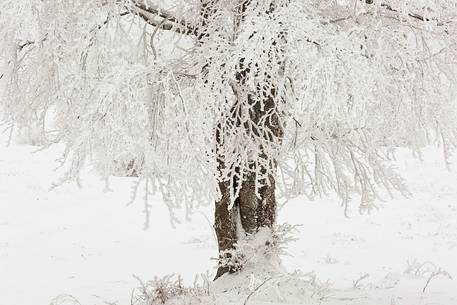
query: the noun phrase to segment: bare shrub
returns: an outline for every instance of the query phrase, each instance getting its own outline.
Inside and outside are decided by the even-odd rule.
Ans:
[[[210,282],[208,273],[204,273],[196,276],[195,278],[193,287],[186,287],[183,283],[181,276],[172,274],[161,277],[155,277],[152,281],[145,282],[138,277],[134,275],[134,278],[137,279],[140,285],[132,291],[131,300],[131,305],[152,305],[165,304],[171,300],[196,298],[210,295]]]
[[[431,262],[428,261],[421,263],[414,259],[414,260],[408,262],[408,266],[406,270],[405,269],[405,274],[412,275],[416,277],[421,277],[427,278],[425,285],[422,289],[422,293],[424,293],[432,280],[438,277],[443,277],[452,280],[452,276],[445,270]]]

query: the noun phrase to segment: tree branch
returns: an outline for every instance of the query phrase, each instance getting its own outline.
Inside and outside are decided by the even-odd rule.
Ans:
[[[46,33],[43,38],[38,41],[34,41],[28,40],[24,42],[20,43],[18,43],[17,48],[20,52],[21,51],[26,47],[30,45],[33,45],[37,43],[41,43],[47,40],[48,36],[48,34]]]
[[[435,18],[428,18],[416,13],[411,13],[410,11],[407,15],[407,16],[413,19],[424,22],[433,21],[437,21],[437,26],[443,26],[448,23],[452,23],[450,21],[446,22],[440,22]],[[351,14],[350,16],[346,16],[324,22],[322,23],[325,24],[330,24],[348,20],[354,17]],[[385,3],[381,3],[380,6],[381,7],[385,9],[387,11],[395,13],[399,13],[400,12],[398,9],[394,8],[389,4]],[[370,5],[374,3],[372,0],[365,0],[366,4]],[[371,14],[369,13],[364,13],[367,14]]]
[[[437,19],[430,19],[418,14],[414,13],[409,13],[406,15],[414,19],[425,22],[428,21],[435,20]],[[390,5],[385,3],[381,3],[380,6],[385,8],[388,11],[398,13],[399,11],[399,10],[394,8]],[[438,26],[442,26],[445,24],[442,22],[437,23]]]
[[[168,30],[173,31],[179,34],[195,35],[196,31],[195,26],[188,22],[182,18],[178,18],[171,13],[156,6],[145,4],[143,1],[131,0],[132,6],[126,6],[132,13],[136,14],[140,17],[147,23],[155,27],[158,27],[164,30]],[[160,21],[155,21],[153,17],[159,17],[163,19]]]

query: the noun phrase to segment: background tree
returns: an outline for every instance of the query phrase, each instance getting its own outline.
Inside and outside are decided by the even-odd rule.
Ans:
[[[376,200],[397,191],[407,196],[407,190],[389,162],[395,147],[408,147],[417,152],[427,143],[439,142],[446,157],[456,145],[456,124],[457,4],[452,0],[385,1],[255,0],[200,0],[152,1],[128,0],[36,0],[20,1],[4,0],[0,6],[1,61],[2,110],[9,127],[40,126],[47,143],[65,143],[63,160],[70,165],[64,181],[77,178],[86,161],[90,161],[106,179],[122,167],[146,185],[146,196],[151,192],[160,192],[169,207],[172,221],[176,221],[173,210],[183,206],[189,211],[201,204],[215,201],[215,227],[222,261],[229,258],[236,242],[265,228],[271,229],[275,223],[277,202],[305,194],[309,199],[335,191],[346,208],[353,195],[359,198],[361,211],[371,208]],[[217,276],[235,269],[221,264]]]

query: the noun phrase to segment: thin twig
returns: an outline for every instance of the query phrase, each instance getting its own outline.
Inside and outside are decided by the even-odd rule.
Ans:
[[[263,286],[270,281],[274,279],[277,279],[283,276],[278,276],[276,277],[271,277],[265,280],[259,285],[248,295],[243,304],[243,305],[247,305],[248,302],[251,297]]]

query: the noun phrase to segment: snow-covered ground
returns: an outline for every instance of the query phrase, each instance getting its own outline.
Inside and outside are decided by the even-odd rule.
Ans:
[[[64,294],[73,295],[82,305],[103,304],[129,305],[132,289],[138,285],[135,275],[145,280],[171,273],[181,274],[187,283],[192,283],[195,274],[213,271],[216,244],[211,228],[212,210],[210,206],[193,214],[191,222],[184,222],[175,228],[171,228],[167,210],[158,197],[152,198],[151,227],[143,231],[142,197],[129,206],[132,178],[113,178],[110,186],[113,191],[105,191],[105,184],[93,173],[85,173],[82,178],[82,188],[70,183],[49,192],[50,187],[63,172],[54,171],[61,146],[34,153],[36,147],[15,145],[7,147],[1,145],[0,150],[0,305],[48,305],[54,297]],[[318,279],[330,287],[315,304],[412,305],[457,305],[457,283],[446,276],[445,272],[457,277],[457,166],[450,172],[446,170],[440,152],[435,149],[426,149],[423,163],[412,158],[409,153],[401,153],[397,164],[407,180],[414,197],[409,199],[399,197],[386,203],[368,215],[358,215],[356,207],[349,218],[345,217],[337,199],[328,197],[313,203],[300,198],[287,204],[280,212],[280,222],[302,225],[296,242],[290,244],[290,256],[284,257],[283,262],[288,270],[300,269],[304,273],[314,271]],[[257,302],[254,295],[248,304],[272,304]],[[443,271],[433,277],[432,271]],[[271,289],[267,284],[263,289]]]

